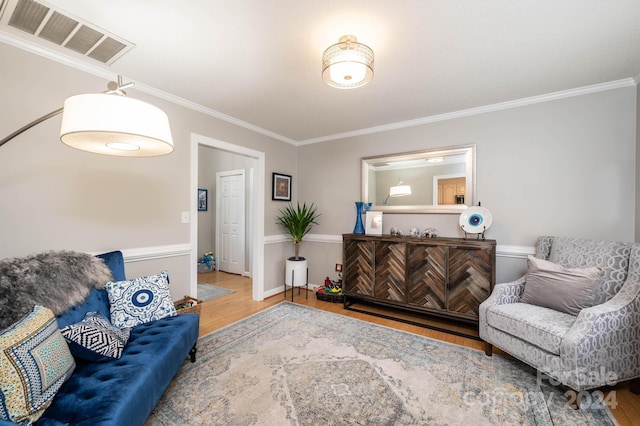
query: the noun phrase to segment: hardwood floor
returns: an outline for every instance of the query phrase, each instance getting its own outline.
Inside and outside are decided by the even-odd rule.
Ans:
[[[198,275],[198,281],[210,283],[222,287],[235,290],[234,293],[208,301],[203,303],[201,308],[200,329],[200,335],[203,336],[277,304],[285,300],[282,293],[259,302],[253,301],[252,296],[251,279],[222,272],[215,271]],[[318,301],[311,290],[307,300],[304,289],[299,296],[297,289],[294,293],[294,302],[315,308],[351,317],[392,328],[464,346],[483,351],[483,343],[479,341],[414,325],[344,309],[342,304]],[[635,395],[629,390],[628,383],[622,383],[606,390],[605,394],[610,395],[610,399],[617,402],[617,406],[610,408],[620,426],[629,426],[640,425],[640,395]],[[494,348],[494,356],[506,355]],[[291,300],[288,292],[287,300]]]

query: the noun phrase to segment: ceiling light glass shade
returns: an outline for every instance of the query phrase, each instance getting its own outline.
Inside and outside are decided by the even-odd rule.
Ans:
[[[162,110],[150,104],[134,99],[112,94],[84,94],[71,97],[65,100],[60,135],[61,141],[71,147],[95,153],[119,156],[143,157],[164,155],[172,152],[174,148],[168,117]]]
[[[390,187],[389,196],[392,197],[398,197],[402,196],[411,195],[411,186],[409,185],[398,185],[396,186]]]
[[[372,49],[365,45],[357,42],[357,37],[350,35],[341,36],[339,43],[331,46],[324,51],[322,61],[322,79],[330,86],[343,89],[349,89],[363,86],[372,80],[373,76],[374,56]]]

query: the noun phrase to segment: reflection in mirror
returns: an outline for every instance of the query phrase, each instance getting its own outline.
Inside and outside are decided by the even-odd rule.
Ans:
[[[363,202],[372,203],[371,209],[391,213],[457,213],[474,204],[475,194],[475,145],[467,145],[362,158],[362,188]]]

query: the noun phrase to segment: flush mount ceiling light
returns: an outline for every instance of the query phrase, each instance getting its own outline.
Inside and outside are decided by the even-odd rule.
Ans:
[[[60,135],[61,141],[67,145],[82,150],[95,153],[118,156],[148,157],[168,154],[173,151],[173,142],[168,117],[162,110],[150,104],[134,99],[126,97],[123,89],[132,86],[133,83],[122,84],[122,77],[118,75],[118,82],[109,82],[107,92],[99,94],[83,94],[67,98],[63,107],[28,124],[0,141],[0,146],[32,127],[58,114],[63,113]]]
[[[352,35],[345,35],[340,38],[338,43],[331,46],[324,51],[322,59],[322,77],[324,82],[333,87],[343,89],[348,89],[360,87],[365,85],[372,80],[373,76],[374,56],[372,49],[365,45],[357,42],[357,38]]]

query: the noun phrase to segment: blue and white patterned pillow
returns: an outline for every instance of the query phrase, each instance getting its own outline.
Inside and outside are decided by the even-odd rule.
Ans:
[[[37,305],[26,316],[0,333],[0,419],[22,424],[30,424],[38,419],[49,405],[62,385],[71,375],[75,367],[75,363],[65,340],[58,329],[56,318],[50,309]]]
[[[171,316],[177,315],[169,290],[169,283],[167,271],[163,271],[156,275],[140,277],[132,280],[113,282],[108,282],[105,286],[110,304],[111,323],[119,328],[132,327],[141,324]]]
[[[74,357],[90,361],[98,361],[106,357],[118,359],[121,357],[124,348],[130,337],[130,328],[124,328],[120,329],[112,325],[107,318],[97,312],[88,312],[85,317],[81,322],[69,325],[61,329],[61,333],[68,341],[70,350]]]

